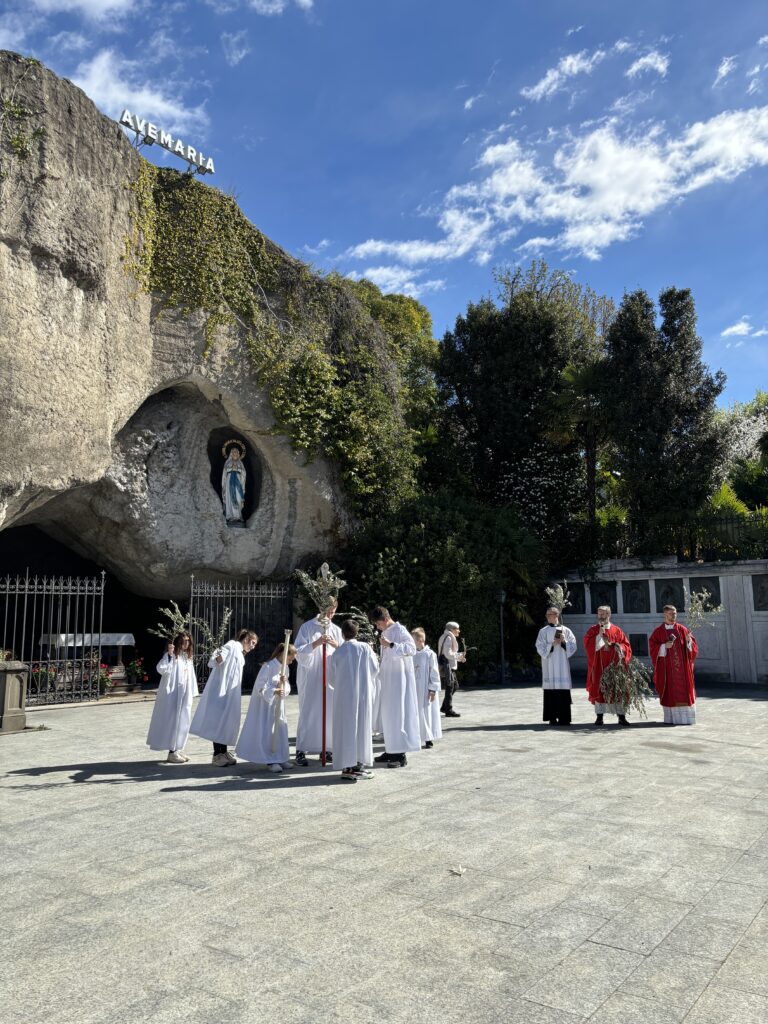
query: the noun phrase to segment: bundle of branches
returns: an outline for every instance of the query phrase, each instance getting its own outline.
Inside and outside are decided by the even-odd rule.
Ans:
[[[302,570],[296,570],[294,575],[321,613],[326,612],[333,603],[338,601],[338,595],[340,590],[347,585],[340,573],[334,574],[327,563],[323,563],[318,571],[315,579]]]
[[[651,688],[652,678],[648,670],[639,659],[633,656],[626,665],[623,661],[613,663],[603,672],[600,682],[600,689],[605,703],[622,705],[639,713],[642,718],[647,718],[645,703],[655,696]]]
[[[161,613],[169,621],[157,623],[157,629],[147,629],[150,633],[171,642],[179,633],[188,632],[196,636],[203,652],[209,657],[226,642],[228,635],[232,609],[225,607],[219,629],[214,635],[207,621],[197,617],[192,617],[189,612],[183,614],[176,601],[171,601],[172,608],[160,608]]]
[[[564,579],[561,584],[555,584],[550,587],[545,587],[545,591],[549,605],[557,608],[561,615],[566,607],[571,606],[570,597],[570,592],[567,588],[567,583]]]
[[[372,646],[375,652],[379,653],[379,636],[377,632],[374,628],[369,618],[359,607],[352,605],[348,611],[339,612],[337,616],[337,620],[353,620],[358,626],[358,635],[357,639]]]
[[[695,633],[699,627],[706,624],[714,629],[715,623],[708,617],[722,613],[724,609],[722,604],[715,606],[713,602],[713,597],[707,589],[703,588],[699,591],[690,591],[684,586],[686,623],[691,632]]]

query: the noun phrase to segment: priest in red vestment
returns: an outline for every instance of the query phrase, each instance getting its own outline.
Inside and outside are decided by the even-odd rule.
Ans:
[[[627,709],[623,704],[607,704],[600,686],[603,673],[611,664],[621,660],[627,665],[632,655],[631,646],[628,638],[621,629],[611,623],[611,607],[602,606],[597,609],[597,623],[588,630],[583,641],[588,663],[587,678],[587,689],[589,701],[594,705],[596,716],[595,726],[604,726],[604,713],[617,714],[619,726],[629,726],[626,717]]]
[[[656,628],[649,638],[649,650],[654,670],[654,684],[664,711],[664,723],[674,725],[695,725],[695,695],[693,671],[698,651],[696,640],[686,627],[677,622],[677,609],[671,605],[664,605],[664,623]]]

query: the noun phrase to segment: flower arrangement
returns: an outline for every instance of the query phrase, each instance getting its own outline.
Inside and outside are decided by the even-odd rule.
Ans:
[[[126,675],[136,677],[143,676],[146,680],[144,664],[144,658],[137,654],[126,666]]]

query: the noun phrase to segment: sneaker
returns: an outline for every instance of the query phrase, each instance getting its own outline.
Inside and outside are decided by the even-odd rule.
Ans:
[[[373,759],[375,763],[389,763],[392,756],[385,751]]]
[[[326,751],[326,763],[332,762],[333,760],[333,755],[331,751]]]
[[[297,766],[304,767],[308,766],[308,760],[304,751],[297,751],[295,757],[295,765]]]
[[[425,744],[425,749],[432,749],[434,744],[433,745],[433,741],[426,741]]]
[[[176,751],[171,751],[168,755],[166,763],[173,764],[183,764],[190,760],[183,755]]]
[[[273,763],[268,765],[269,771],[276,774],[282,773],[283,771],[282,765],[278,763]]]
[[[405,753],[391,755],[390,761],[388,763],[388,767],[405,767],[407,764],[407,757]]]
[[[461,717],[461,714],[453,710],[452,710],[445,712],[445,717]]]
[[[293,770],[296,766],[289,760],[281,763],[281,767],[285,770]]]
[[[228,767],[231,763],[229,759],[225,753],[222,753],[213,755],[211,763],[215,766],[220,767]]]
[[[341,773],[341,779],[345,781],[357,782],[359,777],[357,773],[351,770],[343,770]]]
[[[228,763],[231,765],[237,764],[237,758],[229,751],[224,751],[224,755],[227,759]]]
[[[354,775],[359,779],[363,779],[365,780],[374,778],[374,773],[366,768],[358,767],[351,770]]]

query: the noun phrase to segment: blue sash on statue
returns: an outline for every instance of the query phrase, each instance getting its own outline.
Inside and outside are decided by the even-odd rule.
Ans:
[[[240,481],[240,477],[239,473],[233,470],[230,470],[229,475],[229,481],[230,499],[233,505],[238,505],[244,498],[244,493],[242,485]]]

